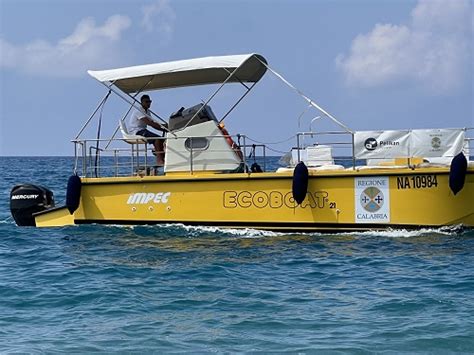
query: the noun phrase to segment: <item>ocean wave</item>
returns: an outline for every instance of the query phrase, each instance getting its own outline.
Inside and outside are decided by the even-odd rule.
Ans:
[[[393,229],[349,232],[345,231],[328,233],[316,232],[284,232],[246,228],[231,228],[212,226],[189,225],[178,223],[166,223],[158,225],[109,225],[108,227],[124,230],[133,231],[139,235],[148,235],[152,233],[156,236],[168,236],[190,238],[203,238],[210,237],[246,239],[271,238],[298,238],[302,237],[323,239],[328,238],[370,238],[374,237],[379,238],[408,238],[431,237],[454,236],[472,235],[472,230],[466,228],[461,225],[447,226],[432,228],[406,229]]]
[[[65,232],[80,229],[84,231],[91,229],[95,231],[99,228],[103,230],[129,231],[137,235],[145,235],[166,236],[190,238],[215,237],[241,238],[244,239],[294,237],[301,237],[332,238],[336,237],[367,238],[375,237],[380,238],[409,238],[441,236],[456,236],[473,235],[473,230],[460,225],[446,226],[434,228],[404,229],[394,229],[362,231],[346,231],[326,233],[318,232],[285,232],[247,228],[238,228],[198,225],[188,225],[180,223],[164,223],[156,225],[120,225],[116,224],[104,225],[70,225],[57,228],[57,230]],[[9,215],[5,218],[0,219],[0,225],[15,225],[14,219]]]
[[[398,229],[376,230],[372,231],[358,232],[357,235],[363,237],[376,237],[399,238],[409,238],[438,235],[439,236],[451,236],[460,235],[468,231],[461,225],[454,225],[452,226],[446,226],[435,228],[406,229]]]
[[[178,223],[165,223],[158,225],[151,225],[147,226],[139,225],[110,225],[110,227],[127,229],[130,230],[144,229],[148,230],[161,231],[168,233],[173,232],[173,234],[182,235],[188,237],[217,236],[223,237],[222,236],[246,238],[251,238],[272,237],[286,235],[290,233],[286,233],[271,231],[248,228],[231,228],[211,226],[189,225]]]
[[[178,228],[194,235],[199,236],[203,234],[210,234],[225,235],[246,238],[279,237],[286,236],[299,236],[328,237],[339,236],[376,237],[399,238],[410,238],[435,235],[440,236],[455,236],[470,232],[466,228],[461,225],[446,226],[434,228],[406,229],[396,229],[378,230],[359,232],[340,232],[332,233],[310,232],[280,232],[247,228],[230,228],[207,226],[192,226],[181,224],[167,224],[165,228]]]
[[[12,216],[8,216],[8,217],[0,219],[0,224],[15,224],[15,223]]]

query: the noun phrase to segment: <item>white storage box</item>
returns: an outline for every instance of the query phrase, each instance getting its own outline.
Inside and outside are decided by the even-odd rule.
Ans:
[[[300,161],[302,161],[309,167],[321,166],[328,165],[333,165],[334,161],[332,155],[332,147],[327,145],[317,145],[313,146],[309,146],[304,149],[300,149]],[[292,149],[292,162],[295,166],[298,162],[298,149]]]

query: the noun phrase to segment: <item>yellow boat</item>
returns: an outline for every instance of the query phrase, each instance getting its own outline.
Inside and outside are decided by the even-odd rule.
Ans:
[[[250,228],[289,231],[338,231],[453,226],[474,227],[474,164],[468,160],[471,128],[354,132],[301,92],[270,67],[263,56],[256,54],[201,58],[100,71],[89,71],[90,75],[106,86],[109,92],[88,120],[87,125],[105,102],[111,90],[132,106],[137,106],[136,96],[145,91],[209,84],[220,84],[207,101],[193,107],[180,110],[169,118],[169,130],[166,134],[166,155],[164,168],[155,168],[149,159],[154,157],[147,151],[147,142],[141,137],[128,134],[124,122],[129,110],[120,121],[116,131],[121,131],[123,138],[98,139],[80,139],[84,126],[73,141],[75,148],[74,174],[69,179],[65,206],[55,207],[53,193],[46,188],[35,185],[16,185],[11,192],[11,211],[18,225],[49,227],[91,223],[104,224],[160,224],[177,223],[238,228]],[[230,136],[221,123],[267,72],[271,72],[304,99],[309,107],[318,111],[318,119],[330,119],[341,130],[326,132],[307,131],[294,134],[295,146],[285,157],[285,166],[272,171],[266,171],[266,145],[250,144],[246,135]],[[223,86],[237,82],[245,87],[245,93],[220,120],[212,112],[210,102]],[[335,149],[349,153],[347,159],[332,157]],[[259,160],[255,159],[257,149],[262,151]]]

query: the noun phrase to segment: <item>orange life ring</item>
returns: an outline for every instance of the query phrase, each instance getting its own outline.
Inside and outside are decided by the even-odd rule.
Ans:
[[[225,138],[228,144],[234,151],[240,159],[241,160],[243,161],[243,156],[242,152],[240,148],[233,140],[229,133],[226,129],[222,124],[218,124],[220,125],[218,126]]]

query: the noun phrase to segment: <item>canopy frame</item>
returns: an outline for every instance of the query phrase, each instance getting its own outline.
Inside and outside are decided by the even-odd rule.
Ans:
[[[119,120],[124,121],[132,109],[133,107],[138,108],[141,104],[136,98],[142,91],[137,91],[133,96],[129,93],[121,91],[120,89],[116,89],[113,87],[114,83],[113,82],[108,85],[104,82],[100,82],[107,88],[114,93],[123,100],[130,105],[129,109],[126,112]],[[117,125],[112,135],[106,145],[104,149],[108,148],[120,129],[120,125]],[[166,121],[153,111],[150,108],[149,111],[150,113],[164,123],[166,123]],[[164,126],[163,129],[170,133],[174,135],[174,133],[170,131]]]
[[[229,73],[228,69],[223,68],[229,75],[227,78],[217,89],[205,102],[199,109],[191,118],[182,129],[184,129],[190,125],[190,124],[199,114],[221,90],[230,79],[234,77],[236,72],[239,68],[240,67],[236,67],[233,71]],[[241,97],[231,108],[223,117],[219,122],[219,123],[223,122],[223,121],[228,115],[242,100],[250,91],[255,85],[258,81],[254,82],[250,89],[243,83],[240,79],[236,78],[247,90]]]
[[[143,65],[98,71],[88,71],[89,75],[101,82],[113,82],[121,91],[131,93],[139,91],[146,87],[150,90],[157,90],[198,85],[213,84],[219,84],[227,79],[229,71],[239,70],[238,76],[233,80],[244,82],[258,82],[268,69],[262,64],[267,62],[263,56],[255,53],[251,54],[207,57]]]
[[[140,103],[136,98],[141,92],[155,90],[198,85],[219,84],[219,86],[210,96],[182,129],[186,128],[213,99],[228,82],[238,82],[247,89],[244,93],[218,122],[222,123],[235,108],[250,92],[268,70],[305,100],[308,106],[298,119],[298,123],[304,113],[311,106],[349,133],[353,133],[353,131],[316,103],[269,66],[263,56],[254,53],[246,55],[198,58],[189,60],[172,62],[94,72],[88,71],[90,75],[103,84],[108,90],[113,92],[131,106],[121,120],[125,119],[133,107],[138,108]],[[119,126],[117,126],[106,148],[110,145],[119,130]],[[162,122],[166,121],[150,109],[151,114]],[[155,80],[160,74],[164,76],[164,83]],[[120,80],[132,80],[132,81],[119,86]],[[177,79],[177,83],[173,85],[173,74]],[[237,72],[242,69],[243,79]],[[141,83],[140,87],[131,85]],[[133,78],[142,80],[133,82]],[[246,82],[252,82],[249,87]],[[144,77],[148,80],[143,83]],[[221,71],[226,71],[224,76]],[[205,77],[208,72],[210,77]],[[133,73],[138,75],[133,77]],[[216,81],[223,78],[224,80]],[[166,129],[169,133],[174,134]]]
[[[267,69],[264,63],[266,63],[265,58],[259,59],[260,55],[253,54],[249,56],[231,71],[229,71],[226,67],[218,68],[228,73],[227,77],[211,95],[205,102],[203,106],[196,112],[182,129],[184,129],[192,123],[192,122],[199,114],[223,88],[231,79],[245,87],[246,91],[230,109],[226,113],[219,121],[219,123],[223,122],[224,120],[244,98],[252,89],[265,73]],[[129,104],[130,104],[130,108],[127,112],[121,119],[123,121],[129,113],[132,107],[138,108],[140,103],[136,98],[140,93],[147,90],[147,86],[152,83],[155,77],[160,74],[151,75],[151,76],[147,83],[140,88],[133,96],[128,92],[123,90],[116,85],[116,81],[98,81],[102,84],[109,90],[115,93],[119,97]],[[236,74],[240,68],[246,64],[250,59],[255,58],[265,69],[263,73],[254,81],[250,87],[244,84],[244,80],[240,79]],[[106,146],[105,149],[107,149],[116,135],[119,129],[118,125]],[[157,114],[151,110],[149,110],[152,115],[156,117],[161,121],[165,123],[166,121]],[[174,134],[165,128],[168,133]]]
[[[262,65],[263,65],[272,73],[285,84],[293,90],[299,95],[306,101],[307,101],[308,105],[314,107],[326,117],[327,117],[337,125],[343,129],[347,132],[352,134],[355,132],[347,126],[341,122],[328,112],[319,105],[313,100],[307,96],[300,90],[293,85],[280,74],[267,65],[268,64],[261,61]],[[305,112],[298,118],[300,119]]]

